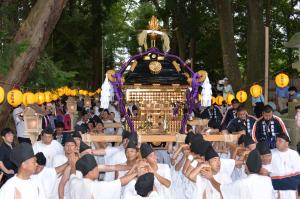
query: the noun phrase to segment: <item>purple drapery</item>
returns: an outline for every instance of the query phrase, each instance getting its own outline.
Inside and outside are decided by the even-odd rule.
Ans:
[[[181,126],[180,133],[184,133],[188,118],[191,114],[195,106],[195,99],[197,99],[199,86],[201,86],[201,84],[197,81],[199,77],[198,73],[194,73],[192,69],[179,57],[168,53],[164,53],[160,52],[157,48],[151,48],[146,51],[146,52],[135,55],[130,58],[127,62],[123,64],[121,69],[115,73],[114,77],[116,78],[116,82],[111,82],[113,86],[116,97],[118,102],[121,115],[121,116],[125,117],[126,120],[131,132],[135,132],[133,121],[132,121],[127,112],[125,107],[122,90],[122,84],[121,79],[122,75],[133,60],[139,59],[146,55],[150,54],[148,53],[153,53],[165,57],[165,59],[175,60],[179,62],[180,65],[184,67],[191,73],[192,79],[192,88],[191,92],[187,92],[186,96],[186,100],[187,106],[188,111],[185,113],[181,122]]]

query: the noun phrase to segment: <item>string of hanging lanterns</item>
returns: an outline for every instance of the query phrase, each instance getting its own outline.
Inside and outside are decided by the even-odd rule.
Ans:
[[[7,102],[12,106],[16,107],[22,104],[26,106],[33,104],[37,104],[40,105],[44,103],[49,103],[57,100],[64,95],[73,97],[78,96],[91,97],[101,93],[101,89],[99,88],[93,92],[94,91],[90,91],[81,89],[80,90],[76,89],[72,89],[66,86],[51,91],[47,91],[43,92],[39,91],[35,93],[28,91],[24,93],[20,90],[15,88],[9,91],[5,97],[5,90],[0,85],[0,104],[4,102],[6,96]],[[220,106],[222,105],[224,100],[230,106],[233,99],[237,99],[241,103],[246,102],[248,97],[246,90],[239,90],[235,96],[232,94],[228,94],[225,100],[222,96],[212,97],[212,104],[216,104]],[[284,73],[279,73],[275,78],[275,82],[277,86],[281,88],[286,87],[289,83],[289,77]],[[253,84],[249,90],[251,97],[258,97],[262,95],[262,87],[258,84]],[[202,97],[199,93],[198,98],[199,102],[202,98]]]
[[[221,106],[225,100],[225,102],[229,105],[231,105],[231,101],[234,99],[237,99],[240,103],[244,103],[247,101],[248,97],[248,95],[246,91],[244,90],[240,90],[236,93],[235,97],[233,94],[228,94],[226,98],[226,99],[223,98],[223,96],[219,95],[215,97],[212,98],[212,104],[216,104],[219,106]],[[276,74],[275,81],[276,85],[281,88],[286,87],[289,83],[289,76],[282,72],[277,75]],[[263,88],[258,84],[256,83],[252,85],[249,90],[251,96],[256,98],[257,97],[261,96],[263,92]],[[201,100],[201,95],[200,96],[199,94],[198,99]]]
[[[8,102],[12,107],[16,107],[22,104],[26,106],[33,104],[37,104],[40,105],[44,103],[49,103],[57,100],[64,95],[73,97],[77,96],[92,97],[96,95],[101,93],[101,89],[99,87],[96,91],[81,90],[68,88],[67,86],[61,87],[55,90],[42,92],[40,91],[34,93],[30,91],[23,93],[20,89],[14,88],[5,94],[4,88],[0,86],[0,104],[4,102],[6,96],[7,103]]]

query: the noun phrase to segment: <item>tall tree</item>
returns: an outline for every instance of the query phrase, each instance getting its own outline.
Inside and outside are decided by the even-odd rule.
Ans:
[[[26,19],[21,25],[14,38],[13,42],[17,44],[24,44],[25,42],[27,48],[19,55],[15,56],[12,61],[7,75],[4,80],[7,84],[4,85],[5,91],[9,91],[14,85],[22,85],[26,80],[28,76],[34,67],[40,53],[44,48],[47,43],[50,36],[56,24],[59,19],[67,0],[55,0],[57,1],[49,0],[38,0],[30,11],[29,15]],[[6,101],[0,107],[0,123],[5,125],[10,108]]]
[[[247,84],[249,85],[259,80],[262,80],[264,76],[264,33],[263,10],[263,0],[248,0],[248,19],[247,42],[247,65],[246,74]]]
[[[234,89],[237,89],[241,87],[242,82],[241,78],[241,74],[238,66],[237,53],[235,44],[234,39],[233,24],[232,13],[231,4],[231,0],[224,0],[220,1],[216,0],[215,3],[219,20],[219,24],[221,43],[222,47],[223,63],[225,75],[229,78],[231,82]]]

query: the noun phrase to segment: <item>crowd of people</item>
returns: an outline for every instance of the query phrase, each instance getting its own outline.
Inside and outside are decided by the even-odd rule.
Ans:
[[[290,199],[297,198],[298,194],[297,190],[300,183],[300,158],[298,152],[288,147],[291,141],[288,131],[280,117],[274,115],[273,108],[269,105],[263,106],[260,118],[250,115],[244,105],[234,98],[230,106],[226,107],[225,112],[216,104],[198,110],[193,114],[194,118],[209,119],[208,126],[187,125],[185,143],[164,143],[164,149],[157,149],[150,143],[139,143],[137,133],[128,131],[122,128],[105,128],[106,123],[123,122],[119,113],[117,102],[111,103],[109,109],[100,109],[98,103],[93,103],[93,108],[85,109],[81,100],[77,101],[80,117],[74,128],[70,127],[67,107],[64,100],[43,105],[45,113],[43,120],[43,129],[37,141],[32,143],[24,132],[25,128],[22,114],[24,107],[15,108],[13,112],[16,128],[16,132],[6,127],[0,132],[3,142],[0,147],[0,158],[1,180],[0,199],[11,199],[121,199],[147,198],[158,199],[196,199],[200,198],[213,199],[248,199]],[[91,134],[122,135],[122,143],[86,142],[82,139],[82,134]],[[238,143],[210,142],[206,141],[202,136],[211,134],[240,134]],[[128,111],[133,111],[132,115],[137,115],[138,108],[129,107]],[[19,141],[16,145],[14,137]]]

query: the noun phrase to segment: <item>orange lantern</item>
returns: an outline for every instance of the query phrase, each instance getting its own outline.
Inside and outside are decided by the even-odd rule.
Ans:
[[[220,106],[223,104],[223,100],[224,100],[222,96],[217,96],[216,99],[216,104]]]
[[[4,100],[5,96],[4,90],[1,86],[0,89],[0,102],[1,104]]]
[[[39,93],[35,93],[35,95],[36,103],[40,105],[44,103],[45,101],[45,96],[43,92],[37,92]]]
[[[21,91],[17,89],[14,89],[10,91],[7,94],[7,100],[10,105],[14,107],[16,107],[20,105],[23,101],[23,95]]]
[[[278,74],[275,78],[275,82],[278,87],[282,88],[286,87],[289,83],[289,79],[288,75],[284,74],[285,73],[282,73]]]
[[[236,98],[235,97],[234,95],[229,93],[228,95],[227,93],[226,102],[229,106],[230,105],[232,104],[231,101]]]
[[[252,97],[258,97],[262,95],[262,87],[260,85],[256,84],[254,84],[254,85],[250,87],[250,93]]]

